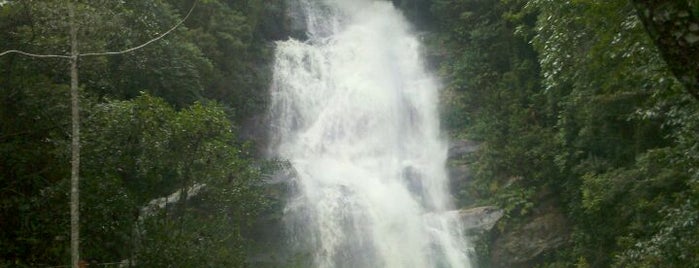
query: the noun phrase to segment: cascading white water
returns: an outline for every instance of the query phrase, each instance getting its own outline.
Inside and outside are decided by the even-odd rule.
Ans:
[[[468,247],[455,214],[446,212],[450,206],[445,168],[446,144],[440,137],[437,103],[438,85],[432,75],[426,71],[421,60],[419,42],[400,12],[389,2],[366,0],[298,0],[304,13],[308,36],[308,41],[289,40],[277,43],[272,92],[272,112],[273,150],[280,158],[288,159],[293,166],[298,194],[287,204],[285,214],[296,246],[309,251],[315,267],[470,267]]]

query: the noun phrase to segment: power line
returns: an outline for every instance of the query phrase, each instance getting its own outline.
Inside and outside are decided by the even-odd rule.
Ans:
[[[78,54],[77,57],[95,56],[99,56],[116,55],[129,53],[147,46],[152,43],[157,41],[163,38],[168,35],[176,29],[186,21],[192,13],[196,6],[199,0],[195,0],[186,16],[166,32],[140,45],[134,47],[119,51],[99,52],[94,52]],[[19,50],[8,50],[0,53],[0,57],[6,55],[14,53],[37,58],[56,58],[71,59],[73,56],[69,55],[39,54],[31,53]]]
[[[88,266],[113,266],[124,265],[128,265],[128,263],[124,261],[120,262],[116,262],[100,263],[88,263]],[[59,265],[55,266],[46,266],[43,268],[54,268],[73,267],[70,265]]]
[[[142,48],[165,37],[172,32],[187,20],[196,6],[198,0],[195,0],[186,16],[166,32],[138,46],[121,51],[111,52],[91,53],[79,54],[78,48],[76,28],[74,24],[74,10],[72,1],[69,6],[69,10],[71,45],[71,55],[37,54],[16,50],[10,50],[0,53],[0,57],[12,53],[38,58],[58,58],[69,59],[71,64],[71,111],[72,127],[71,150],[72,154],[71,159],[71,200],[70,204],[71,226],[71,255],[72,267],[79,268],[79,191],[78,187],[79,183],[80,144],[79,137],[80,134],[79,111],[78,72],[77,63],[80,56],[97,56],[125,54]]]
[[[8,54],[15,53],[27,56],[39,58],[60,58],[69,59],[72,57],[68,55],[62,55],[42,54],[38,54],[30,53],[18,50],[9,50],[1,53],[0,52],[0,57]]]
[[[87,56],[95,56],[116,55],[123,54],[131,52],[142,48],[148,45],[161,39],[172,32],[188,19],[191,14],[195,8],[198,0],[193,2],[193,4],[186,16],[179,22],[167,31],[159,36],[148,41],[138,46],[130,48],[125,50],[110,52],[85,53],[83,53],[78,55],[82,57]]]

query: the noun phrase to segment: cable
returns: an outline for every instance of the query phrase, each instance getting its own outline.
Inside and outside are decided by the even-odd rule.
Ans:
[[[78,54],[77,57],[96,56],[116,55],[128,53],[142,48],[165,37],[176,29],[187,20],[192,13],[196,6],[199,0],[195,0],[186,16],[180,21],[167,31],[159,36],[148,41],[138,46],[119,51],[105,52],[95,52]],[[8,50],[0,53],[0,57],[8,54],[15,53],[27,56],[39,58],[57,58],[70,59],[73,57],[70,55],[64,55],[42,54],[38,54],[30,53],[18,50]]]

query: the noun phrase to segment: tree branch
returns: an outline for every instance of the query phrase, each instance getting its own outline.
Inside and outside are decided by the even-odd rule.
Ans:
[[[116,55],[128,53],[142,48],[165,37],[176,29],[187,20],[195,8],[198,1],[199,0],[195,0],[186,16],[180,21],[167,31],[159,36],[148,41],[138,46],[123,50],[120,51],[108,52],[84,53],[79,55],[80,57],[91,56],[97,56]]]

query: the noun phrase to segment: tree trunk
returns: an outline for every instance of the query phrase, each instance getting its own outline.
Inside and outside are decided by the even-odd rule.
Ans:
[[[699,58],[699,14],[697,14],[697,7],[690,5],[689,1],[685,0],[633,0],[637,12],[647,31],[654,41],[662,56],[669,66],[671,70],[678,80],[683,83],[687,90],[695,99],[699,100],[699,64],[696,63]]]
[[[80,155],[80,137],[79,102],[78,79],[78,50],[77,31],[75,23],[74,6],[71,2],[68,7],[69,9],[71,52],[70,64],[71,66],[71,117],[72,121],[71,160],[71,200],[70,205],[71,223],[71,260],[73,268],[79,268],[79,263],[80,259],[79,252],[79,177]]]

